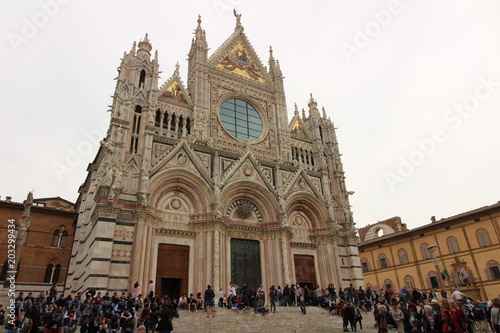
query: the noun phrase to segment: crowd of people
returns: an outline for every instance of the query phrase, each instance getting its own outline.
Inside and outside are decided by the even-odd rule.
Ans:
[[[0,319],[6,323],[6,333],[73,333],[78,329],[80,333],[151,333],[155,331],[162,333],[172,332],[173,328],[172,319],[179,316],[179,310],[202,311],[208,316],[215,317],[216,307],[230,309],[240,313],[253,310],[255,315],[266,315],[276,312],[276,307],[299,307],[302,314],[306,315],[307,307],[314,306],[325,308],[330,314],[342,317],[344,332],[362,330],[363,316],[373,316],[378,332],[467,333],[500,333],[500,297],[487,302],[473,300],[457,290],[449,295],[444,289],[439,292],[432,290],[426,293],[415,288],[410,292],[405,286],[398,293],[389,288],[378,291],[368,288],[354,288],[352,285],[337,291],[332,283],[325,288],[310,288],[306,285],[294,284],[285,285],[283,289],[273,285],[266,290],[261,284],[258,288],[252,288],[246,283],[240,287],[231,281],[226,292],[221,288],[217,295],[209,284],[204,293],[198,291],[196,298],[192,292],[189,297],[183,294],[178,300],[167,296],[161,297],[154,293],[153,283],[151,280],[147,295],[143,297],[140,284],[136,283],[129,294],[123,293],[103,294],[91,289],[84,294],[80,293],[74,296],[59,294],[55,284],[47,294],[43,292],[36,296],[31,293],[25,295],[21,292],[15,300],[15,320],[5,320],[5,310],[0,306]]]

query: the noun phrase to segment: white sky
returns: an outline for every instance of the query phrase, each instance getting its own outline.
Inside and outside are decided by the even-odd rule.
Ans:
[[[251,0],[181,1],[107,1],[55,0],[24,1],[6,0],[0,3],[1,46],[0,135],[0,196],[8,196],[21,203],[31,189],[37,198],[59,196],[72,201],[76,201],[78,187],[85,180],[87,164],[92,161],[109,122],[108,106],[115,87],[116,70],[124,53],[147,32],[159,57],[162,82],[170,77],[177,61],[181,66],[181,74],[186,84],[187,55],[198,14],[202,15],[202,23],[212,53],[233,32],[235,23],[232,9],[236,3],[246,33],[263,63],[267,65],[269,44],[284,73],[289,117],[293,115],[293,102],[306,109],[310,92],[336,124],[348,190],[356,192],[351,198],[355,220],[358,227],[398,215],[411,228],[429,223],[431,215],[443,218],[500,201],[500,109],[500,2],[496,1],[269,1]],[[463,114],[456,113],[453,105],[463,105]],[[54,165],[64,168],[65,174],[54,172]],[[360,31],[368,31],[369,36],[361,36]]]

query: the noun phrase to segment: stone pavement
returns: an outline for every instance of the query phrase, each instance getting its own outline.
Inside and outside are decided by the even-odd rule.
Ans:
[[[324,309],[317,307],[307,307],[307,314],[303,315],[298,307],[277,307],[276,313],[271,313],[266,316],[259,315],[255,316],[252,309],[242,314],[235,313],[234,311],[223,308],[216,307],[216,313],[215,318],[207,318],[206,313],[200,310],[199,312],[189,312],[185,310],[180,310],[180,318],[173,319],[174,333],[214,333],[218,332],[237,333],[251,332],[256,333],[260,332],[267,333],[304,333],[343,332],[342,327],[342,320],[340,316],[335,316],[331,315]],[[372,313],[363,313],[363,329],[361,332],[358,325],[358,332],[374,333],[378,331],[373,328],[375,324]]]

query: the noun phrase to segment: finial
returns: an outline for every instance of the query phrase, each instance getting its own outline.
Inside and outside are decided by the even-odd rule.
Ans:
[[[327,115],[324,107],[322,107],[323,120],[324,118],[326,120],[327,119]]]
[[[294,103],[295,111],[294,109],[294,113],[297,117],[299,114],[299,112],[298,107],[296,103]]]
[[[198,15],[198,21],[197,19],[198,27],[201,28],[201,24],[202,20],[201,19],[201,15]]]
[[[178,77],[179,75],[179,68],[180,66],[178,62],[177,62],[175,66],[175,68],[174,75]]]
[[[270,55],[270,59],[273,59],[273,51],[272,46],[270,46],[269,51]]]
[[[131,55],[135,55],[136,53],[136,42],[134,41],[131,51],[130,50]]]
[[[302,119],[305,120],[306,118],[306,116],[304,108],[302,108]]]
[[[155,51],[154,61],[157,62],[158,62],[158,50]]]

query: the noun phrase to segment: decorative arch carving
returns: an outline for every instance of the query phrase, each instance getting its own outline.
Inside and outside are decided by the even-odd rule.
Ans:
[[[278,221],[277,211],[279,213],[279,207],[277,199],[264,187],[260,184],[246,181],[235,181],[227,185],[222,189],[221,196],[221,201],[227,217],[236,215],[235,209],[243,202],[240,200],[248,200],[255,207],[251,207],[254,216],[258,221],[267,222],[273,222]]]
[[[325,207],[319,204],[316,198],[311,195],[307,193],[301,193],[296,195],[292,195],[288,200],[288,204],[286,210],[287,215],[291,218],[298,215],[306,218],[311,229],[317,229],[326,228],[327,226],[326,222],[328,218],[328,213]]]
[[[150,204],[160,210],[168,210],[189,213],[206,213],[210,212],[210,207],[212,195],[212,191],[202,178],[188,170],[174,169],[170,169],[159,173],[151,178],[149,187],[151,195],[150,200]]]

